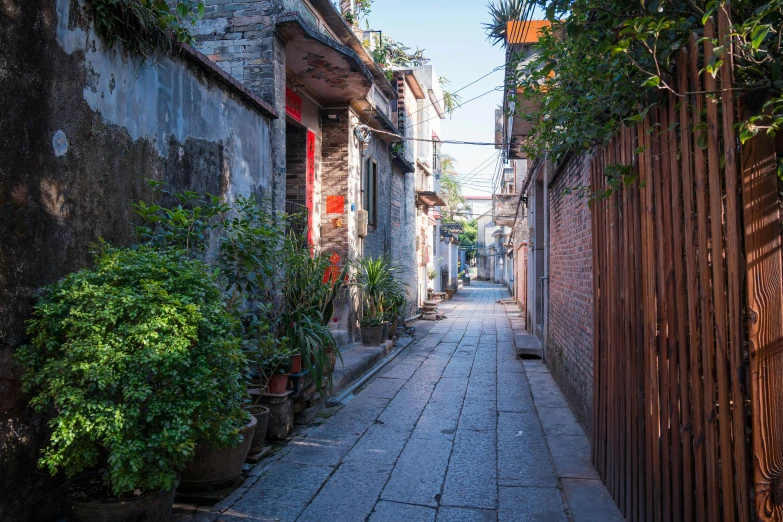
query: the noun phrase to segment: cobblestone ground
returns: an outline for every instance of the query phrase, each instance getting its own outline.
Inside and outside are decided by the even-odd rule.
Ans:
[[[589,444],[548,372],[541,362],[515,359],[514,334],[504,306],[496,302],[509,295],[501,286],[475,283],[441,306],[448,319],[435,323],[417,322],[416,340],[336,414],[304,436],[293,439],[277,462],[260,469],[258,479],[226,508],[218,520],[229,521],[429,521],[589,521],[622,520],[589,462]]]

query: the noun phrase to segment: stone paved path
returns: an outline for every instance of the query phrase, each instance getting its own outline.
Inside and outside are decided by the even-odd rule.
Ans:
[[[396,521],[589,521],[622,520],[589,462],[589,444],[543,363],[515,359],[514,334],[504,306],[496,301],[508,295],[501,286],[475,283],[441,306],[449,318],[437,323],[416,322],[417,340],[331,418],[302,437],[292,440],[278,460],[265,468],[250,487],[234,497],[219,519],[227,522],[276,520],[309,522]]]

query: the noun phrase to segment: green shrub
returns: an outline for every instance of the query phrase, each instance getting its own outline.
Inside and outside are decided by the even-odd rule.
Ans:
[[[97,466],[103,471],[104,480],[116,496],[139,489],[145,491],[170,488],[175,484],[176,474],[193,455],[196,444],[203,441],[215,446],[234,446],[240,441],[239,431],[246,417],[240,407],[245,387],[240,376],[244,364],[235,321],[225,310],[220,292],[206,266],[177,252],[141,249],[106,249],[99,257],[95,267],[72,274],[47,288],[36,305],[28,327],[31,343],[18,349],[15,360],[26,369],[23,379],[25,390],[35,392],[30,404],[40,413],[55,407],[50,442],[38,464],[54,473],[62,469],[69,476]]]

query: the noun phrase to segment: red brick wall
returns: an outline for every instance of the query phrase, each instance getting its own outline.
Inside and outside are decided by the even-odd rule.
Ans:
[[[589,156],[572,157],[555,179],[549,191],[550,203],[549,315],[548,320],[549,330],[547,358],[553,375],[568,399],[579,419],[591,434],[593,374],[593,312],[591,215],[586,198],[573,194],[564,194],[564,189],[589,185]]]

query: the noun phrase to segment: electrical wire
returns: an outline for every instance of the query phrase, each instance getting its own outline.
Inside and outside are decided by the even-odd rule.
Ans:
[[[504,64],[496,67],[486,74],[466,85],[455,91],[451,92],[452,95],[457,93],[477,83],[483,79],[496,72],[505,68],[506,64]],[[412,116],[428,108],[428,106],[424,106],[409,115]],[[445,96],[436,102],[438,103],[443,101],[447,98]]]
[[[467,104],[491,93],[500,91],[504,90],[505,86],[501,85],[494,88],[482,94],[468,100],[457,105],[454,109],[455,110],[462,107]],[[424,120],[406,127],[406,130],[410,129],[427,122],[440,117],[437,113],[436,115]]]
[[[399,134],[372,128],[363,124],[356,127],[366,128],[370,132],[392,136],[404,141],[413,141],[444,144],[465,145],[488,146],[496,146],[496,143],[492,142],[477,142],[453,140],[436,140],[421,138],[411,138],[403,136]]]

